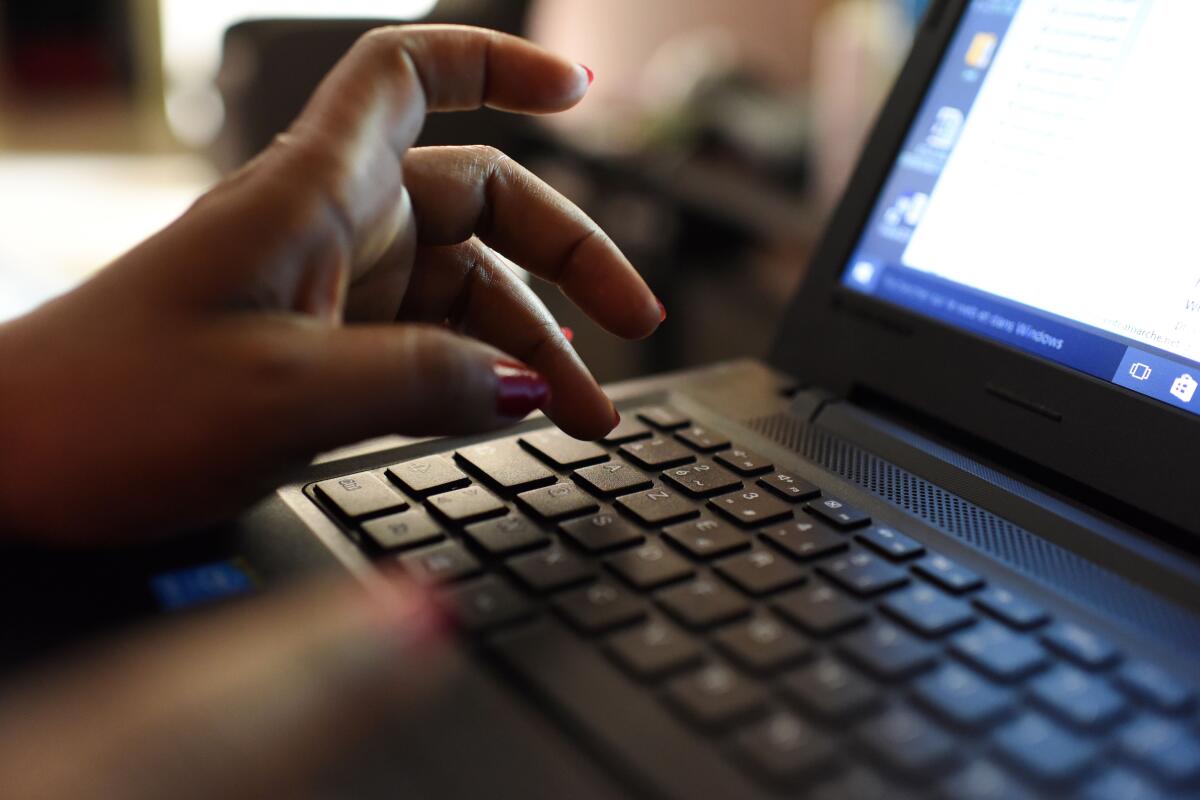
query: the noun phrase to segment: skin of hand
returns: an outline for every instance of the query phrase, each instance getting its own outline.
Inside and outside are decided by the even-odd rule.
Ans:
[[[569,435],[598,439],[615,425],[617,413],[541,302],[497,257],[497,251],[560,289],[607,331],[629,339],[649,336],[666,316],[655,296],[607,236],[575,206],[499,152],[486,147],[412,148],[427,113],[488,108],[535,114],[563,111],[581,100],[591,80],[587,69],[515,37],[463,27],[410,26],[379,29],[363,37],[327,76],[293,126],[251,163],[210,190],[173,224],[120,258],[79,288],[0,328],[0,511],[7,536],[42,542],[96,544],[162,535],[226,517],[287,480],[320,451],[381,434],[429,435],[485,432],[505,426],[539,407]]]

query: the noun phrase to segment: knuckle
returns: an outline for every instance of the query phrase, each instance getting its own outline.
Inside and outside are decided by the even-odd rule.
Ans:
[[[361,35],[352,48],[352,54],[360,55],[374,68],[386,74],[399,70],[407,70],[410,66],[409,57],[401,43],[401,26],[390,25],[374,28]]]

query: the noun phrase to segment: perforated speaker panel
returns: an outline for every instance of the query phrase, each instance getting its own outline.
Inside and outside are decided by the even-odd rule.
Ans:
[[[1173,641],[1200,642],[1200,620],[1136,585],[948,491],[793,415],[785,413],[747,420],[746,426],[862,487],[904,511],[1002,561],[1008,565],[1083,602],[1102,613]]]

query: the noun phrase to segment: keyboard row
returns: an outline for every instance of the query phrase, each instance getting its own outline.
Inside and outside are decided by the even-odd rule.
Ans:
[[[788,787],[829,772],[862,783],[865,767],[845,764],[851,752],[919,785],[936,781],[955,797],[995,784],[1017,797],[1021,779],[1089,792],[1107,786],[1171,792],[1200,781],[1200,746],[1194,725],[1195,692],[1149,662],[1128,658],[1104,638],[1006,590],[891,526],[874,524],[868,515],[668,407],[644,408],[601,443],[579,442],[547,430],[314,484],[312,493],[372,556],[397,560],[419,580],[450,584],[465,627],[481,635],[516,625],[536,624],[548,609],[641,687],[771,786]],[[1118,760],[1085,788],[1076,785],[1110,754]],[[856,748],[836,746],[843,731],[851,731]]]

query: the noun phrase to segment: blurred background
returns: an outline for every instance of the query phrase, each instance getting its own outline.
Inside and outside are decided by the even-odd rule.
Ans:
[[[602,381],[765,351],[786,300],[801,279],[812,247],[907,49],[923,0],[479,0],[0,0],[0,321],[18,315],[73,285],[173,218],[220,175],[245,161],[290,122],[319,78],[365,29],[384,22],[427,21],[477,24],[525,35],[591,66],[598,78],[585,103],[559,118],[531,120],[488,112],[434,117],[424,132],[422,144],[488,143],[503,148],[578,203],[606,228],[644,274],[670,311],[670,324],[649,343],[619,344],[587,322],[554,292],[541,292],[561,323],[576,329],[576,346]]]

